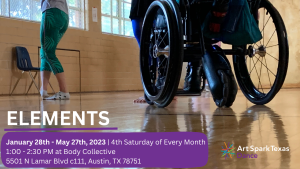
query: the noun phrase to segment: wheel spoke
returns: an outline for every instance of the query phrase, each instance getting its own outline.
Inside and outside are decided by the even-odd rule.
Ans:
[[[251,69],[249,73],[249,69],[247,68],[249,76],[251,76]],[[249,68],[251,68],[251,58],[249,56],[250,64]],[[248,66],[248,62],[246,62],[246,68]]]
[[[260,71],[259,80],[261,78],[262,66],[262,61],[261,63]],[[263,86],[261,84],[261,87],[264,94]]]
[[[270,90],[272,87],[271,80],[270,79],[269,72],[267,71],[270,84]],[[265,60],[266,65],[267,65],[266,58],[264,58]]]
[[[159,63],[162,63],[158,65],[158,69],[160,67],[166,58],[164,56],[164,59]]]
[[[269,43],[271,39],[276,31],[276,29],[275,29],[267,44],[265,45],[266,47]]]
[[[266,54],[267,54],[276,60],[279,61],[278,59],[266,52]]]
[[[167,68],[168,62],[168,58],[167,61],[166,59],[165,56],[164,58],[160,63],[158,66],[158,70],[160,67],[163,67],[164,69],[163,73],[164,72],[163,76],[167,75],[166,74],[165,68],[166,70]],[[166,60],[166,61],[165,65],[164,63],[165,61]],[[163,65],[163,63],[165,66],[161,66]]]
[[[161,31],[159,31],[157,39],[157,41],[155,41],[155,44],[157,44],[159,40]]]
[[[251,70],[250,73],[251,75],[251,73],[255,67],[256,63],[257,65],[258,59],[254,64],[254,62],[253,60],[254,66]],[[251,67],[251,60],[250,62],[250,69]]]
[[[158,37],[156,44],[160,43],[159,42],[159,39],[161,39],[160,33],[162,32],[160,30]]]
[[[263,15],[263,25],[265,22],[265,15]],[[263,30],[263,46],[264,44],[264,28]],[[264,8],[264,12],[265,14],[265,10]]]
[[[276,78],[276,75],[269,69],[268,68],[266,65],[259,60],[262,64],[263,65],[265,66],[268,71],[270,71]],[[257,58],[256,55],[255,57]]]
[[[269,48],[274,47],[280,45],[278,44],[276,45],[274,45],[265,47],[265,48]]]
[[[161,43],[162,41],[163,43],[164,39],[168,33],[166,33],[160,42],[157,46],[159,47]]]
[[[163,42],[165,46],[167,46],[165,42],[163,41],[161,42]]]
[[[266,26],[268,22],[271,17],[272,16],[270,16],[267,21],[265,25],[263,26],[263,30],[260,32],[263,33],[261,32],[264,31],[265,27]]]
[[[166,47],[167,46],[164,41],[165,40],[163,40],[167,33],[166,33],[164,37],[162,38],[159,33],[159,38],[160,36],[161,40],[159,44],[161,44],[162,41]],[[160,32],[162,32],[161,30]],[[155,43],[157,44],[159,43]],[[158,46],[159,46],[160,45],[158,45]]]
[[[258,72],[257,71],[256,66],[254,66],[256,71],[257,76],[258,76]],[[262,85],[259,77],[259,83],[262,87]],[[258,88],[259,90],[259,86],[258,84]],[[253,63],[255,62],[253,61],[252,59]]]

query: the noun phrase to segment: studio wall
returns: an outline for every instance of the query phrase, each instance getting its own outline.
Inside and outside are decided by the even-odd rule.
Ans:
[[[80,50],[80,59],[78,52],[62,51],[57,51],[57,55],[62,61],[66,73],[68,86],[71,92],[90,92],[115,91],[142,90],[139,69],[139,53],[138,46],[135,39],[131,37],[124,37],[101,33],[101,8],[100,0],[89,0],[88,3],[87,22],[88,30],[82,30],[70,28],[65,35],[57,48]],[[2,17],[0,20],[0,84],[0,95],[5,95],[9,94],[21,73],[16,67],[14,46],[23,46],[27,48],[29,52],[34,66],[39,66],[38,46],[40,46],[39,31],[40,25],[39,23]],[[300,6],[300,0],[270,0],[281,14],[285,23],[287,28],[290,48],[290,59],[287,77],[284,86],[285,88],[296,87],[300,87],[300,74],[296,72],[300,70],[300,55],[298,36],[299,38],[300,20],[299,16]],[[31,80],[29,76],[25,73],[14,93],[17,94],[24,94],[27,90]],[[92,22],[91,11],[91,7],[98,7],[98,22]],[[58,86],[54,76],[52,76],[51,81],[57,92]],[[180,87],[182,87],[186,64],[184,63]],[[38,93],[34,85],[29,93]],[[262,77],[266,78],[268,74],[263,74]]]

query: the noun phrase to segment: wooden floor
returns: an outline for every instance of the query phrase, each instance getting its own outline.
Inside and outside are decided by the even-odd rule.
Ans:
[[[144,104],[133,104],[133,99],[137,98],[142,95],[142,92],[120,92],[85,94],[73,94],[70,101],[42,101],[37,95],[23,96],[0,97],[0,117],[1,121],[0,138],[5,134],[4,128],[14,128],[7,125],[7,111],[24,111],[24,120],[30,120],[30,111],[36,110],[37,111],[41,110],[50,112],[55,111],[109,111],[110,124],[106,127],[118,127],[118,132],[171,132],[186,131],[201,132],[207,134],[209,145],[209,159],[207,164],[204,168],[244,169],[248,168],[261,169],[287,169],[289,168],[300,169],[300,89],[288,89],[281,90],[274,100],[265,106],[256,106],[247,101],[240,91],[233,106],[229,108],[218,109],[215,105],[209,93],[204,94],[200,97],[191,97],[181,96],[165,109],[158,108]],[[279,147],[289,147],[290,151],[258,152],[258,159],[242,159],[238,158],[226,159],[222,156],[221,149],[225,142],[233,143],[236,148],[240,145],[245,147],[253,145],[256,147],[274,146]],[[74,127],[96,127],[87,125],[85,126],[71,126]],[[34,128],[39,127],[54,127],[52,126],[34,126]],[[90,123],[88,118],[86,123]]]

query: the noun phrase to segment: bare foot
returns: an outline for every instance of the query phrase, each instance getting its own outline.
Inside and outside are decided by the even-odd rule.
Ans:
[[[140,98],[134,100],[133,102],[136,103],[146,103],[146,101],[144,97],[140,97]]]
[[[146,103],[146,101],[144,97],[141,97],[132,101],[135,103]],[[177,97],[174,97],[173,100],[177,100]]]

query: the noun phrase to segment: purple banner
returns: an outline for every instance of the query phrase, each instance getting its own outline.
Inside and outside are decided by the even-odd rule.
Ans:
[[[183,132],[171,133],[97,133],[93,132],[89,133],[57,132],[9,132],[3,136],[1,144],[1,158],[4,165],[10,168],[32,168],[36,167],[51,168],[83,167],[85,168],[89,167],[93,168],[98,167],[152,167],[175,168],[183,168],[202,167],[207,163],[208,157],[208,144],[206,135],[202,133]]]

